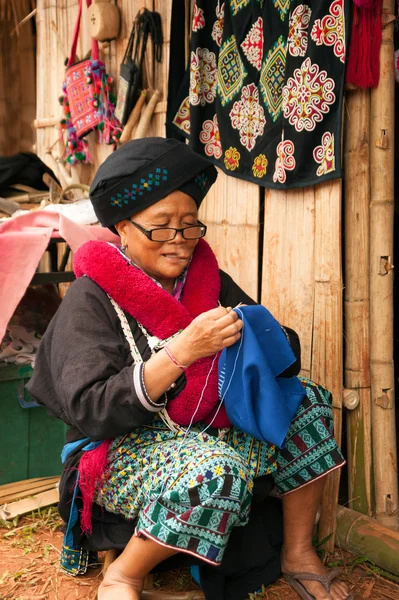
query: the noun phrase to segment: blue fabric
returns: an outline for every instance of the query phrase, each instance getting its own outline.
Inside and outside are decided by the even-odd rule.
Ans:
[[[305,391],[297,377],[285,378],[279,376],[291,365],[295,362],[295,357],[285,334],[278,323],[267,309],[261,305],[241,307],[234,309],[244,322],[241,339],[223,351],[219,359],[219,396],[223,397],[227,414],[233,425],[259,439],[276,445],[280,448],[284,447],[286,434],[298,408],[305,396]]]
[[[73,532],[73,528],[78,521],[79,517],[79,512],[76,503],[76,499],[79,489],[79,472],[77,472],[77,476],[72,498],[69,519],[65,532],[63,545],[70,549],[74,549]],[[69,454],[76,448],[84,442],[88,442],[86,446],[81,449],[84,451],[89,451],[98,447],[103,441],[91,442],[89,438],[84,438],[73,442],[67,443],[63,448],[61,455],[62,464],[64,464]]]

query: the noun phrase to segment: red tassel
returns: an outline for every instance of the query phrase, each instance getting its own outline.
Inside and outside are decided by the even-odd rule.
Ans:
[[[101,482],[102,477],[106,470],[108,465],[107,459],[107,455],[111,440],[106,440],[99,445],[96,449],[84,452],[80,460],[79,469],[79,487],[82,495],[83,507],[80,518],[81,531],[86,534],[90,534],[92,530],[91,515],[92,517],[92,506],[97,485]]]
[[[346,70],[346,82],[361,88],[370,88],[377,87],[379,82],[380,68],[380,51],[382,36],[382,0],[375,0],[372,4],[372,8],[361,8],[356,4],[362,4],[362,6],[370,5],[370,0],[359,0],[354,4],[350,44]]]
[[[358,6],[359,8],[364,9],[372,9],[375,5],[375,0],[354,0],[354,4]]]

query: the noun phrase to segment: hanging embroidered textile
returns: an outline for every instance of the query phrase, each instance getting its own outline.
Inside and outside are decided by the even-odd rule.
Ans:
[[[188,138],[193,149],[208,158],[228,174],[271,188],[290,188],[317,184],[324,180],[341,177],[341,120],[348,22],[346,0],[310,0],[305,4],[297,1],[283,0],[196,0],[193,13],[190,66],[181,87],[174,112],[173,125]]]

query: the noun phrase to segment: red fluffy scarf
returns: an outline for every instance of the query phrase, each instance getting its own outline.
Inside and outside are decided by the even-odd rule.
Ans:
[[[150,334],[165,339],[189,325],[193,319],[203,312],[217,307],[220,293],[220,277],[216,257],[207,243],[201,238],[196,247],[188,270],[181,301],[176,300],[139,269],[132,267],[120,253],[118,249],[105,242],[91,241],[83,245],[77,252],[74,259],[74,269],[77,277],[87,275],[115,300],[120,307],[132,316],[147,329]],[[172,420],[181,425],[188,425],[196,411],[194,422],[201,421],[208,422],[212,420],[218,405],[218,372],[216,360],[211,371],[213,357],[208,357],[197,361],[186,370],[187,385],[175,399],[169,401],[167,407],[168,413]],[[83,499],[83,510],[81,518],[81,527],[84,532],[91,532],[91,508],[96,486],[104,471],[104,456],[110,442],[108,441],[95,450],[83,453],[79,468],[79,483]],[[216,428],[228,427],[230,424],[223,405],[212,424]],[[203,391],[202,400],[198,407],[198,402]],[[209,375],[208,381],[205,388],[206,379]]]

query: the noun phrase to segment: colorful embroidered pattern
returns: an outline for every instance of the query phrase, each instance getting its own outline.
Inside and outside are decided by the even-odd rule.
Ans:
[[[283,36],[280,36],[269,51],[264,60],[259,81],[262,96],[273,121],[276,121],[282,110],[282,91],[284,83],[285,74],[287,43]]]
[[[192,32],[190,44],[194,57],[191,76],[192,98],[189,109],[184,102],[189,92],[189,83],[182,86],[173,103],[179,111],[168,117],[168,122],[177,126],[189,140],[191,148],[201,155],[209,158],[227,174],[276,189],[316,185],[320,180],[340,177],[342,173],[341,117],[343,102],[347,26],[350,10],[349,0],[269,0],[194,0],[197,15],[201,8],[205,17],[205,26]],[[322,137],[327,131],[334,135],[335,153],[335,170],[319,175],[321,165],[314,162],[314,149],[320,146]],[[216,56],[216,88],[213,87],[213,75],[209,97],[201,92],[204,84],[209,86],[207,73],[197,71],[198,55],[205,48]],[[282,158],[275,154],[283,134],[295,147],[295,166],[292,173],[283,166]],[[253,161],[262,153],[268,161],[265,174],[259,177],[264,167]],[[239,152],[240,157],[231,157],[232,148]],[[208,66],[213,73],[212,60]]]
[[[323,43],[327,46],[333,46],[335,56],[340,59],[342,63],[345,63],[345,26],[343,6],[343,0],[334,0],[330,7],[330,14],[320,19],[316,19],[312,29],[311,36],[312,40],[320,47]]]
[[[317,176],[321,176],[334,171],[335,169],[335,161],[334,138],[334,134],[329,132],[325,132],[322,137],[321,145],[316,147],[313,152],[313,155],[315,162],[320,164],[316,172]]]
[[[218,125],[216,113],[212,120],[208,120],[204,121],[202,126],[202,130],[199,137],[201,142],[204,144],[205,155],[219,159],[222,155],[222,150]]]
[[[185,133],[189,135],[190,133],[190,99],[188,95],[183,101],[180,106],[178,111],[173,119],[173,123],[178,127]]]
[[[296,416],[289,429],[285,448],[278,451],[277,462],[277,471],[274,478],[277,487],[281,493],[288,492],[309,482],[343,465],[345,461],[340,450],[337,445],[333,436],[332,397],[329,391],[305,378],[300,378],[301,382],[305,387],[307,395],[298,410]]]
[[[255,158],[253,163],[252,170],[254,177],[260,178],[263,177],[266,173],[268,164],[268,160],[264,154],[261,154],[256,157]]]
[[[227,170],[233,171],[237,169],[239,165],[241,155],[237,149],[233,147],[230,147],[230,148],[226,150],[224,158],[224,164]]]
[[[147,192],[151,192],[154,186],[159,187],[163,181],[168,181],[168,170],[164,169],[156,168],[154,173],[150,173],[144,178],[140,179],[141,182],[133,183],[130,190],[126,188],[123,193],[118,193],[114,196],[111,197],[111,206],[121,207],[137,199],[137,196],[142,196]]]
[[[255,145],[257,137],[263,135],[264,128],[266,123],[266,119],[264,115],[264,110],[259,103],[259,92],[257,86],[252,83],[242,88],[242,93],[240,101],[235,101],[229,114],[232,127],[239,131],[240,139],[241,144],[249,151],[253,149]]]
[[[216,14],[217,20],[213,23],[211,38],[216,42],[217,46],[221,46],[223,34],[224,19],[225,9],[225,4],[224,2],[219,6],[219,2],[216,6]]]
[[[205,27],[205,21],[204,12],[202,8],[198,8],[196,2],[194,2],[193,21],[192,26],[192,30],[195,32]]]
[[[233,427],[223,441],[202,432],[204,426],[200,423],[193,425],[186,437],[184,432],[171,432],[156,415],[150,425],[137,428],[131,434],[114,439],[108,454],[110,468],[104,476],[102,488],[97,491],[95,501],[109,511],[129,519],[137,519],[137,532],[183,551],[200,557],[215,565],[222,559],[231,529],[247,523],[254,478],[271,474],[280,493],[289,492],[342,465],[344,460],[333,437],[333,423],[330,393],[308,380],[302,380],[307,394],[289,429],[285,448],[281,450],[272,445],[259,441]]]
[[[203,106],[207,103],[211,103],[214,101],[216,92],[216,57],[214,53],[205,48],[197,48],[195,52],[191,52],[190,75],[190,87],[189,100],[191,105],[199,105]]]
[[[281,20],[284,21],[287,13],[288,13],[290,5],[290,0],[273,0],[273,3],[276,9],[278,10]]]
[[[290,55],[295,57],[299,56],[303,57],[306,53],[308,45],[308,29],[311,16],[311,9],[306,5],[299,5],[291,12],[289,23],[288,48]]]
[[[247,74],[237,48],[236,40],[234,35],[233,35],[225,41],[220,49],[217,74],[217,91],[223,107],[232,100],[239,92],[242,86],[243,81]]]
[[[300,132],[304,130],[311,131],[315,128],[316,124],[322,121],[325,113],[326,115],[330,110],[330,106],[335,103],[336,97],[333,91],[335,86],[333,79],[329,78],[326,71],[320,70],[317,64],[312,64],[309,57],[305,59],[300,68],[294,70],[293,77],[289,78],[283,89],[283,107],[284,117],[295,127],[296,131]]]
[[[259,71],[261,69],[263,53],[263,20],[260,16],[253,25],[242,43],[241,47],[248,61]]]
[[[207,175],[203,172],[198,174],[194,177],[194,182],[204,193],[208,193],[207,192],[211,186],[211,183]]]
[[[229,0],[230,4],[231,11],[233,16],[235,16],[241,9],[245,7],[249,4],[250,0]]]
[[[296,163],[294,156],[295,147],[293,142],[289,140],[284,140],[284,136],[282,136],[282,141],[278,145],[276,150],[277,154],[277,157],[275,165],[275,171],[273,175],[273,182],[285,183],[286,179],[286,170],[292,171],[295,167]]]

